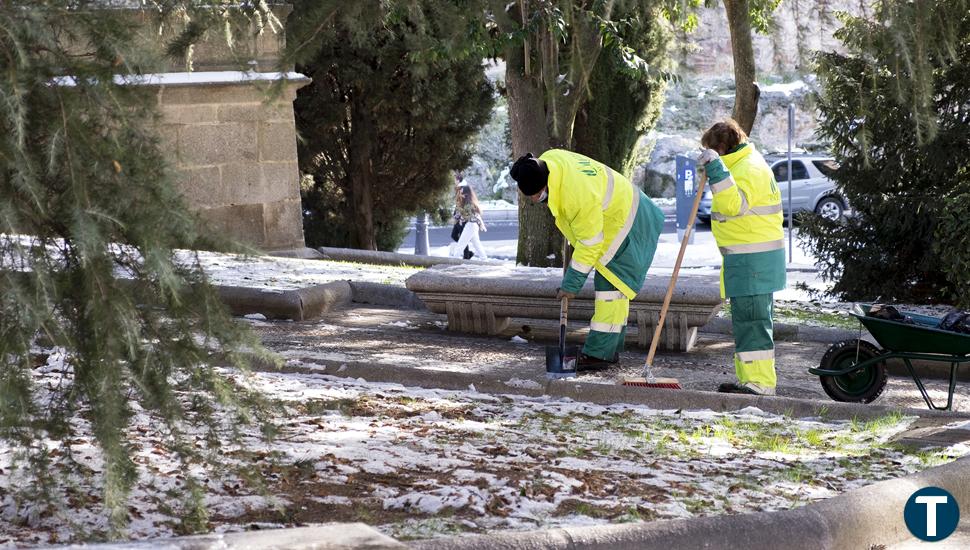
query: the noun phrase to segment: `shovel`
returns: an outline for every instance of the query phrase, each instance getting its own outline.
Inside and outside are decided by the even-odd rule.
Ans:
[[[559,344],[555,346],[546,346],[546,375],[548,379],[572,378],[576,376],[576,361],[579,354],[579,346],[566,346],[566,337],[568,302],[568,298],[563,297],[561,303]]]
[[[548,379],[558,379],[576,377],[576,362],[580,352],[580,346],[566,346],[568,298],[563,297],[561,301],[559,342],[557,346],[546,346],[546,375]],[[569,247],[568,242],[564,237],[563,248],[563,271],[565,276],[569,263]]]

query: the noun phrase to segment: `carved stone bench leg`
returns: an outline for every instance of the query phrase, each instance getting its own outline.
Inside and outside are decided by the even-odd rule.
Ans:
[[[495,335],[500,333],[508,327],[510,321],[509,317],[496,316],[492,306],[488,304],[460,302],[448,302],[446,305],[449,331],[479,334]]]
[[[688,314],[672,312],[668,312],[658,346],[658,350],[686,352],[690,351],[696,343],[698,328],[688,326]],[[654,332],[659,321],[659,312],[637,311],[638,335],[638,345],[642,348],[649,349]]]

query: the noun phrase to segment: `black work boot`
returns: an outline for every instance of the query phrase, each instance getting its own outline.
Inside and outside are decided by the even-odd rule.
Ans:
[[[588,372],[595,372],[604,370],[618,363],[619,358],[617,354],[610,360],[600,358],[581,353],[577,361],[576,368],[577,373]]]

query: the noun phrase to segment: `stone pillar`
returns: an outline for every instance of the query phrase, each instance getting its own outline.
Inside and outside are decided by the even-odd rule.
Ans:
[[[230,237],[264,250],[304,248],[294,115],[292,105],[297,89],[310,80],[294,73],[282,96],[268,104],[264,86],[278,74],[223,72],[167,73],[159,75],[159,106],[162,116],[160,131],[177,173],[177,185],[189,205],[211,229],[221,231]]]

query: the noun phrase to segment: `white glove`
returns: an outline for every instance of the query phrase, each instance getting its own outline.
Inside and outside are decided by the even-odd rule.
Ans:
[[[705,149],[699,156],[697,159],[697,164],[704,166],[710,162],[719,158],[719,154],[715,150],[711,149]]]

